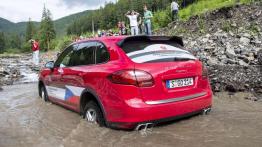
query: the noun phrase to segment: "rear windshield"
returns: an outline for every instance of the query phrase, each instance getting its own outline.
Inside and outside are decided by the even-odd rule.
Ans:
[[[185,61],[190,60],[194,60],[196,59],[192,54],[185,50],[181,49],[182,47],[178,44],[176,42],[168,41],[139,41],[135,40],[137,41],[129,41],[124,43],[122,47],[122,48],[126,54],[133,62],[140,63],[145,63],[164,62]]]

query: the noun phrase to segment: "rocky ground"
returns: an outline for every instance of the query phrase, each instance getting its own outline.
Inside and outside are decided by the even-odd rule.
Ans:
[[[213,90],[216,92],[225,90],[234,92],[239,91],[254,91],[262,94],[262,18],[262,2],[257,2],[250,5],[238,5],[214,11],[200,16],[196,16],[185,22],[174,22],[168,25],[168,27],[162,29],[157,32],[158,35],[175,35],[183,37],[186,49],[188,49],[197,56],[205,63],[209,70],[209,74]]]
[[[50,60],[54,60],[56,56],[56,52],[50,52],[46,53],[42,53],[41,56],[41,61],[38,67],[32,63],[32,54],[12,55],[1,56],[0,59],[0,91],[2,90],[1,85],[10,85],[18,83],[23,83],[34,82],[38,80],[38,72],[41,67],[43,67],[46,62]]]

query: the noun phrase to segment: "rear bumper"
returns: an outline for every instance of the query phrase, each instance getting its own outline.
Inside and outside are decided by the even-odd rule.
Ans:
[[[172,117],[159,119],[158,120],[154,120],[141,122],[130,122],[132,123],[124,122],[108,122],[107,124],[110,128],[117,129],[133,129],[135,128],[140,124],[152,123],[154,125],[167,122],[178,120],[189,117],[199,114],[200,114],[204,111],[203,110],[202,108],[201,110],[199,110],[185,114]],[[210,107],[212,106],[208,107],[206,108],[212,108]]]
[[[179,101],[170,102],[166,103],[154,104],[156,103],[149,104],[138,99],[126,101],[126,105],[123,107],[114,107],[115,110],[112,110],[117,113],[109,113],[109,117],[108,122],[111,127],[118,128],[132,128],[136,126],[138,124],[148,122],[157,123],[165,121],[168,121],[185,117],[189,115],[193,115],[197,113],[200,113],[203,109],[208,108],[212,106],[212,92],[208,92],[204,95],[202,95],[198,97],[195,97],[191,99],[187,99]]]

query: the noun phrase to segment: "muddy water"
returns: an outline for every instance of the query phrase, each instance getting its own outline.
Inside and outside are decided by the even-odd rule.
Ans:
[[[191,146],[198,147],[209,146],[230,147],[234,146],[239,147],[243,146],[258,147],[262,147],[262,101],[254,102],[242,98],[248,94],[244,93],[239,93],[233,96],[229,96],[225,93],[220,93],[214,99],[214,105],[213,110],[210,115],[204,116],[201,115],[157,127],[145,133],[133,131],[121,131],[105,128],[101,128],[95,125],[86,123],[79,115],[75,113],[53,104],[45,103],[38,98],[36,89],[36,84],[24,84],[4,87],[4,91],[0,92],[0,147],[11,147],[15,146],[24,147],[42,147],[51,146],[55,147],[72,146],[76,147],[87,146],[124,146],[128,147],[139,146]]]

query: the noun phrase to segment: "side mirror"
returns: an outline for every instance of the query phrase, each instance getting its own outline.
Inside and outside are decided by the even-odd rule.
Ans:
[[[53,69],[54,67],[54,61],[50,61],[45,64],[45,68]]]

